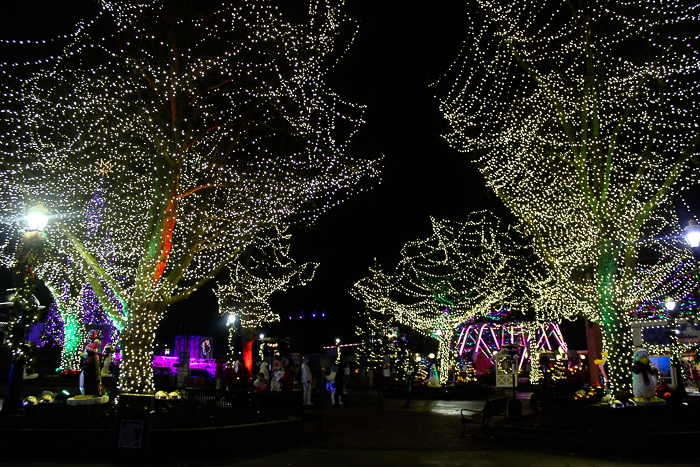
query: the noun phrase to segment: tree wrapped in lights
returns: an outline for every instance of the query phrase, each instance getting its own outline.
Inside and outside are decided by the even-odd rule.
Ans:
[[[375,311],[367,306],[361,313],[361,324],[356,327],[356,334],[360,339],[360,344],[356,352],[357,354],[365,357],[370,368],[382,363],[385,356],[396,363],[397,367],[402,369],[403,375],[413,367],[413,354],[408,345],[408,338],[394,322],[393,316],[389,313],[382,311]],[[369,269],[373,276],[381,272],[381,266],[377,264],[375,258],[375,265]]]
[[[349,141],[361,124],[361,110],[324,88],[322,60],[330,53],[344,18],[338,8],[323,1],[311,0],[308,10],[295,10],[299,5],[278,6],[253,0],[229,2],[179,0],[162,2],[144,0],[140,2],[103,2],[103,11],[93,20],[82,23],[58,57],[32,64],[30,78],[24,78],[25,67],[5,66],[2,76],[9,80],[3,95],[10,130],[1,138],[3,162],[0,172],[3,189],[0,211],[6,218],[16,218],[30,202],[41,200],[57,217],[46,231],[50,241],[70,258],[81,283],[89,283],[101,305],[121,331],[120,387],[124,392],[152,393],[152,346],[155,330],[169,305],[189,296],[240,254],[261,228],[285,221],[312,222],[324,210],[350,193],[360,181],[378,174],[375,161],[354,161],[345,155]],[[111,172],[105,192],[100,229],[108,233],[115,254],[106,265],[100,259],[99,241],[74,215],[83,211],[106,172]]]
[[[279,322],[280,318],[270,307],[269,298],[275,292],[288,290],[294,287],[303,286],[312,280],[318,263],[297,264],[289,255],[289,251],[291,234],[286,233],[286,229],[275,225],[273,228],[256,236],[254,243],[245,250],[234,264],[228,267],[230,274],[230,284],[220,285],[214,290],[218,300],[220,313],[237,316],[240,326],[229,326],[229,347],[232,351],[235,336],[241,334],[244,363],[252,371],[252,344],[263,323]]]
[[[461,324],[508,308],[524,310],[528,306],[530,282],[536,283],[540,280],[536,274],[543,273],[528,249],[526,237],[514,229],[501,227],[499,220],[486,211],[470,214],[470,220],[463,223],[432,220],[433,235],[427,239],[408,242],[401,250],[401,259],[394,274],[390,276],[377,269],[372,276],[355,283],[351,293],[374,311],[389,314],[399,323],[406,325],[438,341],[439,374],[441,382],[446,381],[455,329]]]
[[[690,255],[672,235],[680,232],[671,210],[670,198],[697,180],[698,108],[696,104],[700,89],[696,81],[700,67],[696,32],[697,4],[689,7],[675,2],[531,1],[506,2],[480,0],[472,18],[466,18],[468,35],[463,56],[438,83],[454,83],[440,105],[452,128],[446,140],[457,149],[472,154],[490,186],[519,219],[534,238],[536,253],[551,264],[553,280],[539,285],[539,318],[545,320],[580,315],[602,324],[612,390],[629,389],[632,341],[629,319],[643,302],[688,294],[692,287],[688,277]],[[686,277],[681,285],[672,277]]]
[[[54,303],[47,318],[47,325],[44,329],[41,342],[57,342],[61,348],[61,368],[65,370],[75,370],[80,368],[80,357],[86,344],[89,344],[88,328],[92,326],[107,327],[109,333],[108,340],[116,343],[120,329],[100,304],[90,283],[79,283],[83,276],[72,267],[71,260],[63,255],[55,255],[50,261],[44,261],[41,268],[42,275],[54,298]],[[97,189],[86,210],[83,222],[88,235],[88,241],[95,242],[99,262],[106,265],[108,270],[114,257],[114,249],[109,240],[108,232],[101,231],[102,217],[102,208],[104,204],[104,189],[102,186]],[[121,311],[121,307],[111,290],[103,285],[103,291],[115,310]],[[104,171],[100,170],[102,177],[108,176]],[[51,337],[54,333],[58,335],[58,339]],[[100,242],[96,242],[98,234]]]

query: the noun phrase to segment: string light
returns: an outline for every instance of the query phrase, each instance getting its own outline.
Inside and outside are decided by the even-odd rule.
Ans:
[[[285,222],[312,223],[325,211],[358,190],[358,182],[378,177],[378,160],[354,160],[346,155],[348,143],[362,124],[363,108],[344,101],[324,85],[326,58],[333,49],[334,40],[346,20],[339,8],[323,0],[311,0],[308,12],[288,22],[287,12],[265,2],[249,1],[196,4],[201,11],[185,11],[179,2],[144,1],[139,3],[104,1],[98,17],[81,23],[57,56],[31,63],[3,64],[2,110],[9,129],[0,138],[2,158],[0,216],[11,221],[1,227],[10,231],[29,204],[40,200],[56,217],[45,234],[55,250],[57,263],[72,268],[68,280],[77,281],[77,290],[89,282],[102,307],[121,332],[120,390],[135,393],[153,393],[152,347],[156,329],[168,306],[198,290],[250,243],[260,229]],[[92,235],[80,216],[108,173],[99,231],[108,233],[112,254],[106,264],[101,256],[104,235]],[[0,262],[11,264],[17,236],[4,235],[0,250]],[[95,171],[101,160],[105,168]]]
[[[257,332],[265,323],[280,322],[279,314],[274,313],[269,303],[270,296],[277,291],[285,291],[298,286],[303,286],[312,280],[318,264],[314,263],[297,264],[289,255],[291,234],[286,233],[287,227],[274,226],[274,227],[257,235],[253,243],[229,269],[230,273],[230,283],[216,286],[214,292],[218,299],[220,313],[239,317],[240,327],[229,326],[229,352],[232,353],[235,336],[240,333],[243,337],[243,359],[249,369],[252,365],[251,346]]]
[[[505,309],[528,310],[530,296],[525,292],[532,283],[538,283],[543,266],[531,255],[526,237],[515,229],[501,225],[501,221],[490,213],[484,211],[470,214],[469,220],[465,223],[432,220],[433,235],[427,239],[408,242],[401,250],[402,257],[393,275],[387,275],[377,266],[370,270],[373,275],[355,283],[351,293],[374,312],[390,315],[394,320],[438,341],[438,358],[440,383],[446,382],[449,368],[458,353],[454,346],[460,325],[488,316],[500,317]]]
[[[552,266],[551,282],[539,284],[537,293],[542,299],[536,308],[539,319],[552,321],[579,315],[602,324],[604,347],[608,353],[609,390],[631,388],[632,338],[630,320],[642,303],[668,296],[682,296],[694,288],[689,253],[674,236],[680,233],[670,200],[698,182],[698,169],[693,160],[698,140],[698,111],[700,56],[697,45],[697,6],[665,1],[578,2],[522,0],[501,5],[497,1],[478,0],[479,9],[464,20],[467,39],[459,60],[432,87],[443,96],[440,106],[452,129],[445,138],[452,147],[473,155],[488,184],[534,238],[536,253]]]

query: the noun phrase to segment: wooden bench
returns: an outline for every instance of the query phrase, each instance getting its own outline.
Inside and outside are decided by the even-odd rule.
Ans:
[[[507,407],[508,397],[501,397],[487,400],[484,408],[480,410],[464,409],[460,410],[461,418],[461,422],[463,426],[462,436],[465,436],[465,431],[467,423],[482,423],[485,431],[489,423],[490,417],[501,415],[505,416]],[[470,412],[470,414],[465,415],[465,412]]]

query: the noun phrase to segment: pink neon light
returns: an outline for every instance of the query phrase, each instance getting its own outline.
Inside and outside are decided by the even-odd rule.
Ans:
[[[469,330],[471,329],[472,325],[470,325],[466,328],[465,329],[464,335],[464,339],[462,342],[461,347],[459,353],[459,355],[462,355],[464,347],[466,343],[467,338],[469,334]]]
[[[568,347],[563,339],[563,337],[561,334],[560,329],[558,325],[554,323],[553,326],[555,337],[559,343],[560,347],[562,347],[566,353],[569,353]]]
[[[475,353],[479,351],[479,348],[482,341],[482,335],[484,327],[487,324],[482,324],[479,331],[479,335],[476,346]]]
[[[542,336],[540,340],[540,341],[545,343],[541,345],[541,347],[551,351],[552,347],[550,342],[547,336],[547,332],[543,325],[540,325],[540,329],[542,330]]]
[[[539,338],[537,342],[537,346],[538,348],[542,347],[542,341],[546,339],[546,334],[542,325],[540,325],[540,329],[542,330],[542,334]]]
[[[498,340],[497,336],[496,336],[493,328],[490,328],[490,331],[492,335],[494,342],[496,343],[497,349],[501,349],[499,348],[503,347],[498,345]]]

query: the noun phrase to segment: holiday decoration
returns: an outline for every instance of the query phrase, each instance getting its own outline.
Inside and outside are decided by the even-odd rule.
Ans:
[[[108,329],[106,339],[116,341],[119,333],[119,324],[113,320],[100,304],[95,292],[90,283],[78,284],[82,276],[73,269],[71,260],[57,255],[52,262],[44,262],[42,270],[45,281],[52,293],[55,302],[46,320],[52,326],[45,326],[41,341],[42,345],[52,341],[61,347],[61,370],[74,370],[80,367],[80,353],[88,341],[87,332],[88,328],[100,327]],[[100,262],[108,267],[114,259],[114,252],[109,240],[109,236],[101,229],[102,221],[101,211],[104,204],[104,188],[100,187],[96,191],[86,210],[83,222],[88,235],[86,241],[94,243]],[[121,305],[109,288],[102,284],[102,292],[115,310],[122,310]],[[54,333],[59,335],[58,341],[50,335]]]
[[[229,325],[229,350],[233,350],[233,340],[237,334],[241,335],[243,342],[243,358],[248,369],[252,371],[252,344],[260,327],[265,323],[278,322],[281,318],[270,307],[269,298],[273,293],[290,289],[297,286],[303,286],[312,280],[318,264],[314,263],[298,264],[288,256],[291,235],[286,233],[286,228],[277,226],[259,233],[252,244],[241,254],[237,261],[228,268],[230,272],[230,284],[220,285],[214,291],[219,300],[219,312],[234,317],[232,324],[239,323],[239,326]]]
[[[495,354],[506,345],[511,344],[520,345],[522,349],[518,363],[518,371],[523,370],[526,363],[533,360],[531,356],[535,355],[534,362],[530,367],[530,381],[535,384],[543,377],[538,364],[540,352],[557,351],[564,354],[568,353],[568,347],[559,328],[556,323],[527,323],[512,321],[501,323],[483,322],[467,323],[459,327],[454,347],[457,359],[469,355],[475,360],[478,354],[489,361],[489,367]]]
[[[2,65],[2,106],[6,124],[0,143],[2,155],[0,213],[4,219],[19,219],[29,204],[42,200],[53,219],[45,231],[48,241],[61,256],[79,285],[89,283],[97,300],[120,332],[120,391],[131,393],[153,393],[152,348],[155,330],[170,304],[187,298],[243,252],[263,228],[286,222],[311,223],[325,210],[353,192],[359,182],[377,176],[377,160],[353,160],[346,155],[347,143],[362,123],[362,109],[346,102],[323,86],[324,63],[345,20],[340,8],[322,0],[311,0],[306,11],[294,3],[282,7],[256,0],[227,2],[204,0],[196,2],[143,0],[139,2],[101,2],[103,9],[94,19],[87,19],[62,43],[59,55],[28,64]],[[101,231],[108,232],[113,255],[105,259],[100,251],[103,239],[91,236],[80,215],[104,181]],[[5,234],[0,249],[2,263],[11,264],[18,237]],[[14,230],[18,221],[2,226]],[[58,276],[48,282],[60,284]]]
[[[658,370],[650,362],[647,349],[640,349],[635,350],[633,357],[634,362],[632,366],[633,380],[633,391],[635,399],[650,400],[655,397],[658,378]]]
[[[356,335],[362,339],[356,354],[364,357],[367,361],[367,367],[372,368],[384,363],[384,357],[401,369],[403,374],[412,369],[414,364],[412,351],[408,348],[408,336],[402,330],[400,325],[394,323],[391,314],[378,312],[366,307],[361,313],[361,324],[356,327]],[[375,265],[369,269],[372,274],[381,272],[381,267],[377,262],[375,257]]]
[[[442,383],[446,382],[453,351],[451,347],[460,325],[487,316],[499,317],[506,309],[520,309],[530,299],[529,286],[538,283],[546,272],[537,258],[531,256],[526,236],[514,229],[502,226],[500,220],[488,212],[479,212],[470,214],[470,220],[463,223],[432,220],[433,234],[430,238],[407,243],[401,250],[402,257],[393,276],[388,276],[378,269],[372,275],[356,283],[351,292],[357,298],[365,302],[367,307],[375,312],[387,314],[397,322],[408,326],[438,341],[438,372]]]
[[[697,44],[698,5],[673,2],[583,1],[579,2],[518,0],[508,2],[479,0],[471,16],[463,18],[467,38],[461,57],[432,87],[442,97],[441,108],[452,128],[446,138],[451,146],[470,154],[498,197],[521,220],[524,231],[533,236],[535,253],[549,264],[553,272],[535,288],[540,301],[533,305],[539,321],[554,321],[579,315],[602,324],[604,347],[608,352],[609,390],[630,389],[632,335],[629,320],[644,302],[663,300],[666,296],[686,297],[698,281],[690,276],[690,254],[677,237],[681,232],[670,200],[698,182],[698,166],[694,161],[698,140],[700,56]]]

